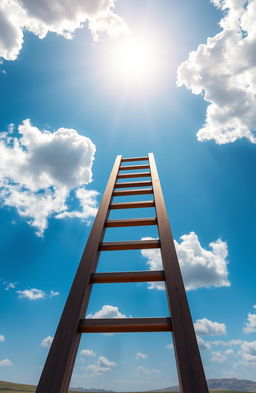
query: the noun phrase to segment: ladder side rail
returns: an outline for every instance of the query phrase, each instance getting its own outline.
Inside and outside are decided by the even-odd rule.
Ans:
[[[177,368],[181,391],[184,393],[209,393],[200,354],[189,307],[182,277],[177,257],[163,196],[153,153],[149,153],[149,160],[151,171],[156,212],[158,223],[158,228],[161,247],[161,256],[166,280],[165,282],[169,309],[172,320],[173,341],[175,353]]]
[[[89,300],[92,285],[90,281],[91,276],[96,270],[100,252],[99,245],[103,240],[105,229],[105,223],[110,212],[109,208],[119,169],[122,157],[120,154],[116,159],[107,185],[97,214],[89,237],[85,248],[75,277],[69,294],[52,344],[47,359],[37,388],[35,393],[66,393],[68,389],[80,340],[81,334],[78,329],[80,321],[85,315]]]

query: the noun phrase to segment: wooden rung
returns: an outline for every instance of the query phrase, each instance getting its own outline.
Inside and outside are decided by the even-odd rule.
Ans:
[[[171,318],[113,318],[109,319],[84,319],[80,320],[79,329],[79,333],[106,333],[129,332],[155,332],[172,331],[172,327]]]
[[[138,202],[129,202],[117,203],[113,203],[110,205],[110,209],[120,209],[137,208],[147,208],[156,206],[154,201],[140,201]]]
[[[149,172],[138,172],[134,173],[131,173],[119,174],[118,173],[117,178],[121,179],[123,178],[127,178],[144,177],[151,177],[151,173]]]
[[[157,225],[157,218],[155,217],[149,218],[141,218],[125,219],[109,220],[105,222],[105,227],[125,227],[136,226],[140,226]]]
[[[102,242],[99,247],[100,252],[101,251],[106,251],[127,250],[147,249],[151,249],[160,248],[160,240],[141,240],[137,241],[131,241],[111,242]]]
[[[147,160],[148,162],[148,158],[147,156],[145,157],[139,157],[127,158],[123,158],[122,157],[121,162],[125,162],[138,161],[145,161]]]
[[[137,170],[144,169],[150,169],[150,165],[149,164],[146,164],[142,165],[134,165],[124,166],[120,166],[119,170],[135,170],[139,169]]]
[[[109,283],[117,283],[140,282],[146,282],[161,281],[165,281],[165,274],[163,270],[159,271],[144,271],[122,272],[100,273],[92,273],[91,277],[90,282],[94,284]]]
[[[113,192],[113,196],[123,196],[138,195],[151,194],[153,193],[153,189],[151,188],[147,188],[149,189],[143,189],[125,190],[121,190],[116,191],[116,190]]]
[[[121,182],[115,184],[115,188],[122,188],[135,187],[152,186],[152,181],[141,181],[137,182],[123,182],[119,183]]]

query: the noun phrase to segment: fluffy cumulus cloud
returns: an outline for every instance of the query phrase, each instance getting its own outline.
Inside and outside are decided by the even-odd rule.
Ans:
[[[52,336],[48,336],[44,338],[41,342],[41,346],[44,347],[49,348],[51,346],[53,339],[53,337]]]
[[[226,356],[225,356],[219,351],[213,351],[212,354],[211,360],[214,362],[221,363],[226,362],[227,360]]]
[[[2,359],[4,360],[0,360],[0,366],[12,366],[12,362],[8,359]]]
[[[209,249],[205,249],[201,245],[197,235],[193,231],[180,237],[181,242],[174,241],[185,285],[187,290],[191,290],[199,288],[230,286],[230,283],[228,279],[227,260],[228,252],[226,243],[219,239],[217,241],[209,243]],[[150,270],[157,270],[162,268],[160,250],[154,249],[152,250],[142,250],[141,253],[147,260],[147,264]],[[156,282],[157,283],[149,283],[149,288],[164,289],[164,284]]]
[[[197,339],[198,345],[200,350],[209,350],[211,347],[210,343],[204,340],[202,337],[198,336],[197,335]]]
[[[195,321],[194,326],[196,334],[201,335],[213,336],[226,334],[226,327],[224,323],[220,323],[208,320],[207,318],[203,318]]]
[[[252,333],[256,332],[256,314],[250,313],[248,313],[247,321],[243,330],[246,333]]]
[[[4,342],[5,340],[5,336],[4,335],[0,335],[0,342]]]
[[[45,292],[39,289],[33,288],[32,289],[20,290],[16,291],[16,294],[17,292],[19,298],[26,298],[30,300],[36,300],[45,298],[46,296]]]
[[[58,296],[60,293],[58,291],[50,290],[49,298],[50,296],[50,298],[53,297]]]
[[[256,17],[256,0],[247,1],[243,0],[212,0],[213,4],[224,12],[224,16],[220,22],[221,31],[213,37],[208,37],[206,44],[200,44],[196,50],[191,52],[187,60],[180,65],[177,71],[177,86],[185,85],[194,94],[203,94],[205,101],[210,103],[207,109],[205,125],[196,133],[199,141],[215,140],[218,144],[230,143],[244,137],[256,144]]]
[[[85,350],[81,350],[80,353],[82,356],[89,357],[95,357],[96,355],[94,351],[89,349],[83,349]]]
[[[50,0],[1,0],[0,7],[0,57],[9,60],[15,60],[17,57],[22,47],[24,38],[24,32],[27,31],[32,33],[42,39],[50,32],[61,35],[68,39],[72,38],[76,30],[82,27],[87,22],[94,39],[97,40],[100,33],[107,32],[111,37],[127,31],[127,26],[124,20],[114,12],[116,0],[58,0],[54,1]]]
[[[160,370],[156,369],[149,369],[142,367],[144,366],[139,366],[138,368],[137,366],[137,370],[136,374],[139,376],[145,376],[143,377],[151,376],[151,375],[160,373]]]
[[[148,356],[148,354],[140,353],[142,352],[137,352],[136,355],[136,359],[146,359]]]
[[[244,341],[241,345],[241,349],[240,353],[242,361],[242,365],[243,364],[250,367],[256,367],[256,341],[250,341],[252,342]]]
[[[6,287],[4,288],[7,292],[8,291],[12,289],[15,289],[17,282],[6,282],[6,281],[2,284]]]
[[[87,318],[97,319],[106,318],[127,318],[127,316],[119,311],[118,307],[109,305],[103,305],[103,307],[99,310],[94,313],[89,313],[87,316]]]
[[[233,346],[238,346],[242,344],[242,340],[236,339],[232,339],[234,340],[222,341],[224,340],[219,340],[211,341],[210,343],[211,345],[220,346],[228,347]]]
[[[61,218],[68,217],[77,217],[88,221],[90,217],[95,216],[97,203],[96,198],[98,193],[93,190],[88,190],[83,187],[92,181],[92,167],[95,151],[95,146],[89,138],[81,135],[74,129],[60,128],[56,132],[51,132],[34,127],[28,119],[18,126],[18,135],[14,135],[14,129],[13,125],[5,132],[0,133],[0,200],[3,205],[16,208],[18,214],[26,219],[29,224],[36,228],[37,235],[41,236],[47,227],[49,217]],[[69,211],[67,200],[71,195],[78,200],[81,208],[77,211]]]
[[[119,365],[115,362],[110,360],[104,356],[99,356],[94,362],[93,364],[88,365],[85,369],[87,373],[87,375],[91,377],[95,376],[99,376],[103,375],[108,372],[110,372],[113,368],[118,366]]]

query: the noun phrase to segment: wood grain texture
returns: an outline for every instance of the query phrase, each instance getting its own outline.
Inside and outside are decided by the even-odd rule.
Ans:
[[[113,318],[109,319],[84,319],[80,321],[79,327],[79,331],[83,333],[101,333],[140,332],[156,332],[171,331],[172,327],[171,318]]]
[[[148,161],[148,156],[143,156],[145,157],[139,157],[127,158],[123,158],[122,157],[121,162],[125,162],[140,161]]]
[[[141,201],[137,202],[129,202],[117,203],[113,203],[110,205],[110,209],[120,209],[137,208],[144,208],[155,207],[155,202],[153,201]]]
[[[133,178],[144,177],[142,178],[146,177],[150,177],[151,176],[150,172],[133,172],[135,173],[130,173],[118,174],[117,177],[118,179]]]
[[[90,282],[96,284],[107,283],[117,283],[140,282],[146,282],[163,281],[165,280],[165,276],[164,271],[160,270],[162,271],[138,271],[122,272],[100,273],[92,273]]]
[[[161,252],[163,267],[165,272],[167,297],[169,306],[170,314],[172,315],[173,337],[173,341],[175,352],[178,373],[181,389],[183,393],[208,393],[208,389],[195,333],[187,299],[180,269],[172,236],[160,183],[154,157],[150,152],[149,157],[152,179],[158,224],[159,236],[161,243]]]
[[[125,227],[136,226],[140,226],[157,225],[157,218],[155,217],[151,217],[153,218],[142,218],[126,219],[108,220],[105,222],[105,226],[108,227]]]
[[[108,251],[127,250],[148,249],[160,248],[160,241],[158,240],[141,240],[137,241],[133,241],[107,242],[100,243],[99,248],[100,251]]]
[[[153,189],[151,188],[146,188],[141,189],[125,190],[114,190],[113,192],[113,196],[117,196],[115,197],[122,196],[129,196],[138,195],[151,194],[153,193]]]
[[[150,168],[149,164],[146,164],[142,165],[134,165],[120,166],[119,170],[121,171],[122,170],[133,170],[148,169]]]
[[[137,187],[141,187],[152,186],[152,182],[150,181],[140,181],[136,182],[118,182],[115,184],[115,188],[122,188]]]

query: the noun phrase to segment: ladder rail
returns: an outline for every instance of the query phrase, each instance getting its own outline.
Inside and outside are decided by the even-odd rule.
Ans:
[[[161,244],[161,256],[166,279],[165,284],[170,314],[172,317],[173,341],[180,385],[182,393],[208,393],[208,389],[196,337],[190,312],[182,277],[172,235],[157,170],[153,153],[149,153],[149,161],[150,165],[158,225],[159,237]]]
[[[78,348],[80,340],[81,334],[78,330],[79,323],[84,316],[88,305],[91,289],[90,277],[92,273],[96,271],[99,255],[99,245],[103,238],[105,230],[105,223],[109,214],[109,207],[112,199],[112,195],[115,185],[117,176],[121,162],[121,154],[116,159],[105,191],[89,237],[76,274],[63,312],[40,379],[35,393],[66,393],[68,389]]]

